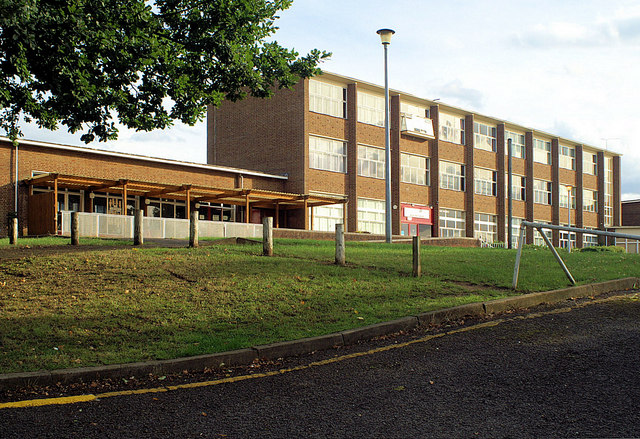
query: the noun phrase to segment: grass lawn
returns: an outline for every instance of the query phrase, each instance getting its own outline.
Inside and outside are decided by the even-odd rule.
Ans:
[[[436,309],[534,291],[541,291],[568,286],[568,281],[548,250],[540,248],[526,248],[523,253],[518,292],[510,289],[515,251],[500,249],[422,247],[422,278],[411,278],[411,244],[347,243],[347,267],[333,265],[334,243],[329,241],[275,240],[275,258],[261,257],[262,245],[210,245],[196,249],[134,248],[130,246],[94,247],[85,244],[80,251],[20,253],[20,257],[11,257],[11,253],[22,250],[9,248],[0,240],[0,296],[0,372],[28,371],[171,358],[236,349],[258,344],[319,335]],[[566,253],[562,255],[579,284],[631,276],[640,276],[640,256],[617,253]]]

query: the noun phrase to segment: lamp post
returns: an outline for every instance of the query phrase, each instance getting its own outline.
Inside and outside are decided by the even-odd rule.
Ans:
[[[389,95],[387,59],[387,49],[391,40],[391,36],[396,32],[390,29],[381,29],[377,31],[380,36],[384,49],[385,95],[385,235],[387,244],[392,242],[392,217],[391,194],[391,159],[390,150]]]

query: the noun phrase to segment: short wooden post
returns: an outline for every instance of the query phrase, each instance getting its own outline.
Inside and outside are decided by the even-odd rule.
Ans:
[[[134,245],[136,246],[143,245],[144,240],[143,237],[143,210],[137,210],[134,217]]]
[[[196,248],[199,246],[198,237],[199,230],[198,217],[198,211],[191,212],[190,221],[189,247]]]
[[[265,217],[263,220],[263,256],[273,256],[273,217]]]
[[[421,277],[421,272],[420,249],[420,236],[414,236],[413,239],[413,277]]]
[[[71,245],[78,246],[79,244],[79,213],[77,212],[71,212]]]
[[[345,249],[344,224],[336,224],[335,227],[336,232],[335,239],[335,263],[338,265],[344,266],[346,262],[345,255]]]
[[[18,236],[18,218],[14,217],[15,218],[9,218],[9,242],[12,246],[17,244]]]

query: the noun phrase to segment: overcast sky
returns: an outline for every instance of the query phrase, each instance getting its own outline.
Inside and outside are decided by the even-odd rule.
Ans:
[[[315,47],[332,52],[332,58],[321,66],[324,70],[383,85],[382,48],[376,29],[391,28],[396,31],[389,49],[389,78],[391,88],[429,99],[439,98],[442,102],[552,133],[587,144],[622,153],[622,199],[640,199],[640,117],[635,114],[640,95],[640,1],[622,0],[516,0],[450,0],[446,1],[424,0],[295,0],[291,8],[282,12],[275,40],[304,54]],[[202,123],[194,127],[177,126],[169,130],[149,133],[136,133],[122,130],[118,142],[94,143],[89,147],[204,163],[206,159],[206,127]],[[71,136],[63,129],[51,133],[28,125],[23,131],[27,139],[82,145],[78,136]]]

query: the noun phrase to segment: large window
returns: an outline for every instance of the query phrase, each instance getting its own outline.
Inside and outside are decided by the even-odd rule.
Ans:
[[[491,196],[496,196],[497,192],[497,172],[491,170],[479,168],[474,168],[474,190],[476,194]]]
[[[559,197],[560,207],[565,208],[569,208],[576,209],[576,191],[574,187],[563,185],[559,185]]]
[[[358,145],[358,175],[368,177],[383,179],[385,178],[385,150],[380,148],[371,147],[362,145]]]
[[[309,81],[309,107],[310,111],[329,115],[342,118],[346,117],[346,98],[347,92],[345,88],[340,86],[319,81],[313,79]]]
[[[613,226],[613,161],[612,157],[605,157],[604,162],[604,173],[605,171],[604,180],[604,225],[608,227]]]
[[[406,103],[401,101],[400,111],[402,116],[407,116],[414,117],[429,118],[429,109],[424,107]]]
[[[342,204],[334,204],[336,205],[319,206],[313,208],[313,219],[312,230],[321,231],[327,231],[331,232],[335,231],[335,224],[344,224],[344,208]]]
[[[439,237],[465,237],[465,211],[441,208],[439,211]]]
[[[511,248],[518,248],[518,238],[519,238],[521,223],[525,220],[521,218],[512,217],[512,225]],[[508,244],[509,237],[508,236],[508,215],[505,219],[505,240]],[[525,230],[523,239],[526,244],[526,227]]]
[[[552,187],[551,182],[540,180],[533,179],[534,203],[542,204],[551,205],[552,201]]]
[[[497,216],[495,215],[479,213],[475,213],[474,230],[474,237],[490,243],[497,241]]]
[[[583,150],[583,172],[586,174],[597,175],[597,154],[588,152]]]
[[[358,122],[375,125],[383,127],[385,123],[385,100],[383,96],[376,95],[359,91],[357,92],[357,102]]]
[[[516,175],[512,174],[512,200],[526,201],[526,179],[524,176]],[[505,174],[505,197],[508,198],[508,174]]]
[[[496,152],[496,127],[490,126],[482,123],[474,122],[474,145],[476,148]]]
[[[575,170],[575,148],[561,145],[559,152],[559,167],[571,170]]]
[[[508,155],[508,140],[511,139],[512,141],[512,157],[524,159],[526,147],[525,146],[525,136],[521,134],[507,131],[505,133],[505,155]]]
[[[373,234],[385,234],[385,205],[384,201],[361,198],[358,198],[358,231],[363,232],[369,232]]]
[[[577,236],[576,232],[562,231],[562,229],[559,233],[559,243],[561,248],[569,249],[569,241],[571,244],[571,249],[576,248]],[[571,225],[571,227],[575,227],[575,225]]]
[[[596,190],[583,189],[583,210],[585,211],[597,213],[598,209],[598,194]]]
[[[596,235],[588,234],[584,233],[583,236],[583,247],[589,247],[598,246],[599,244],[598,236]]]
[[[420,156],[402,153],[401,156],[401,181],[405,183],[409,183],[421,185],[429,185],[430,172],[429,167],[430,162],[429,158]]]
[[[309,136],[309,165],[311,168],[346,173],[346,162],[347,158],[346,151],[347,147],[346,142],[327,138],[313,136]]]
[[[546,243],[544,239],[537,229],[534,229],[534,245],[542,246],[546,246]],[[552,231],[549,229],[542,229],[547,238],[551,241],[552,239]],[[547,222],[537,220],[533,222],[537,223],[548,224]]]
[[[465,167],[464,165],[448,162],[440,162],[440,188],[461,191],[465,191]]]
[[[546,164],[551,164],[551,142],[537,139],[534,139],[534,149],[533,147],[534,158],[533,156],[535,162]]]
[[[465,119],[458,116],[456,116],[441,113],[439,114],[440,134],[440,140],[463,145],[465,144]]]

